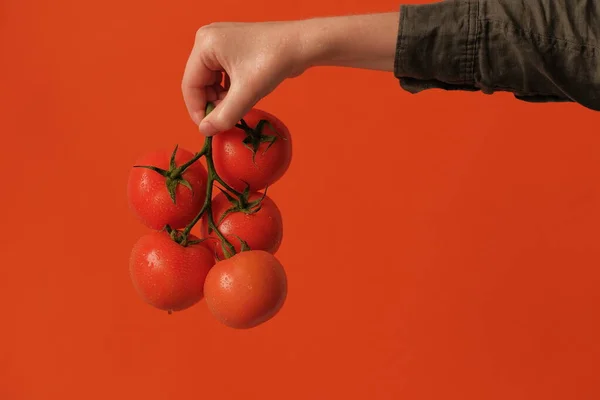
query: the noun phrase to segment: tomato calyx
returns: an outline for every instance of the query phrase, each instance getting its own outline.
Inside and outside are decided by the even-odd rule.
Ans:
[[[249,200],[250,193],[248,184],[246,188],[239,196],[235,197],[226,191],[219,187],[219,188],[223,194],[231,204],[231,207],[226,210],[221,216],[218,222],[219,225],[230,213],[241,212],[247,215],[255,214],[261,210],[262,206],[262,201],[266,198],[268,188],[266,188],[261,197],[253,201]]]
[[[146,168],[158,173],[165,178],[166,187],[173,204],[176,204],[176,190],[178,185],[181,185],[189,189],[193,194],[193,189],[191,185],[182,175],[188,167],[198,160],[203,155],[202,152],[197,154],[189,161],[178,167],[175,162],[176,153],[178,149],[178,145],[176,145],[169,162],[169,169],[167,170],[162,169],[155,166],[139,165],[134,165],[134,168]]]
[[[188,234],[184,232],[179,230],[173,229],[168,225],[166,225],[163,230],[169,234],[170,238],[178,244],[184,247],[195,245],[204,242],[206,239],[189,240]]]
[[[269,143],[263,153],[264,155],[278,139],[285,140],[288,139],[278,133],[270,121],[263,119],[259,120],[255,128],[249,126],[244,119],[241,119],[239,123],[234,126],[242,130],[247,134],[243,141],[244,146],[252,152],[252,160],[254,164],[256,155],[262,143]],[[269,135],[264,132],[265,127],[267,127],[275,134]]]
[[[235,251],[232,252],[225,243],[221,241],[221,247],[226,259],[229,258],[233,257],[236,253]],[[240,252],[251,251],[251,249],[247,242],[237,235],[233,236],[238,239],[240,243]],[[221,261],[220,257],[216,252],[215,255],[216,260]]]
[[[238,236],[236,234],[236,236],[240,242],[241,243],[241,247],[240,252],[249,251],[251,251],[251,249],[247,242],[242,239]]]

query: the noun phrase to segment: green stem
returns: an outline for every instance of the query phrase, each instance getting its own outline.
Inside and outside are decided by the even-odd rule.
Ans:
[[[181,245],[186,246],[187,244],[188,236],[193,228],[200,220],[204,214],[207,214],[209,228],[213,230],[222,243],[233,256],[236,253],[235,248],[220,231],[214,220],[212,209],[212,199],[214,184],[216,182],[220,183],[225,189],[233,193],[237,196],[242,195],[225,183],[216,171],[212,154],[212,137],[206,137],[203,147],[198,154],[194,158],[179,168],[181,168],[196,161],[203,156],[206,156],[207,171],[208,177],[207,182],[206,197],[203,205],[201,209],[194,219],[182,230],[182,236]],[[206,114],[207,114],[215,108],[209,103]]]
[[[214,217],[212,211],[212,202],[208,201],[207,209],[208,227],[215,233],[222,243],[232,255],[236,253],[234,246],[232,245],[220,231],[217,225],[214,220]],[[207,198],[212,198],[213,182],[221,180],[221,179],[216,172],[214,166],[214,162],[212,158],[212,145],[210,150],[207,154],[207,159],[206,157],[208,172],[209,170],[209,181],[207,193]],[[206,139],[212,143],[212,138],[210,137]]]
[[[214,178],[214,170],[212,175],[209,169],[208,174],[206,196],[204,203],[200,211],[190,223],[186,226],[182,232],[183,236],[183,244],[187,243],[187,238],[193,227],[199,222],[203,215],[210,207],[212,199],[213,182]],[[204,143],[203,147],[198,154],[203,154],[201,155],[207,156],[212,149],[212,141],[207,140],[210,138],[207,138]]]
[[[199,152],[191,159],[187,162],[177,168],[173,171],[173,176],[178,176],[182,174],[185,170],[197,161],[202,157],[206,155],[206,142],[203,148],[200,152]]]
[[[237,197],[241,197],[242,195],[243,194],[234,189],[225,182],[221,177],[216,174],[215,175],[215,181],[222,185],[226,190],[233,194]]]

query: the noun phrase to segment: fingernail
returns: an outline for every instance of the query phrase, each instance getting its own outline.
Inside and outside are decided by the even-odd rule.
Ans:
[[[211,136],[217,133],[217,131],[210,121],[204,120],[199,124],[199,129],[202,134],[206,136]]]

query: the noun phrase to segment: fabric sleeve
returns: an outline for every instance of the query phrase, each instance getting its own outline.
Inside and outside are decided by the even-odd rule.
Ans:
[[[499,91],[512,92],[519,99],[532,102],[565,101],[576,102],[600,112],[600,0],[447,0],[428,4],[401,6],[394,72],[402,87],[409,92],[416,93],[429,89],[480,91],[489,94]]]

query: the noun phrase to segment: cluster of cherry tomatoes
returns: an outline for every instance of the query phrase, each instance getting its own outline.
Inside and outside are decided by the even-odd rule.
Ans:
[[[284,175],[291,163],[292,145],[288,128],[275,116],[262,110],[252,109],[234,128],[205,139],[204,147],[196,154],[176,146],[174,151],[158,151],[142,156],[131,170],[128,183],[128,198],[131,210],[143,224],[153,230],[137,241],[132,249],[129,266],[131,279],[137,292],[146,303],[170,313],[187,309],[204,299],[210,311],[218,321],[232,328],[252,328],[270,319],[278,313],[287,297],[287,278],[284,268],[274,255],[279,249],[283,236],[282,216],[276,204],[267,194],[267,189]]]

